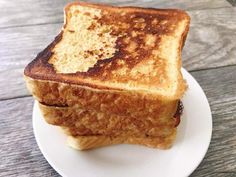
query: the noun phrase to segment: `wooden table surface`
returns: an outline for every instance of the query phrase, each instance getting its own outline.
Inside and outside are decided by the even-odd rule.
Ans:
[[[23,78],[23,70],[27,63],[31,61],[36,55],[40,51],[51,41],[59,31],[63,22],[63,6],[70,1],[62,0],[50,0],[46,1],[36,0],[0,0],[0,176],[60,176],[47,162],[41,153],[36,143],[32,129],[32,113],[33,99],[27,90]],[[213,131],[212,140],[208,151],[204,159],[197,169],[192,173],[191,177],[206,176],[236,176],[236,11],[236,0],[196,0],[192,1],[188,0],[178,0],[173,2],[172,0],[141,0],[137,1],[133,0],[105,0],[100,2],[116,5],[123,5],[162,8],[180,8],[186,10],[191,17],[191,25],[190,30],[182,56],[183,65],[196,79],[205,91],[211,107],[213,118]]]

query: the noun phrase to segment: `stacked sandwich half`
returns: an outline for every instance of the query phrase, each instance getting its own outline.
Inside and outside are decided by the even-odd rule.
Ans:
[[[125,143],[136,144],[165,149],[171,147],[176,135],[176,128],[179,121],[180,100],[186,89],[186,85],[181,73],[181,52],[189,27],[189,17],[185,12],[178,10],[147,9],[134,7],[116,7],[79,2],[68,5],[65,9],[65,23],[60,33],[51,44],[38,55],[25,69],[24,73],[28,88],[39,103],[40,108],[45,119],[50,124],[60,126],[68,136],[69,145],[75,148],[83,150],[113,144]]]

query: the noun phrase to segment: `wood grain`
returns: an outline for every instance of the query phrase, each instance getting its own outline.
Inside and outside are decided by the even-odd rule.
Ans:
[[[235,43],[236,39],[236,18],[234,18],[236,15],[236,8],[222,8],[220,9],[213,9],[193,11],[189,12],[191,18],[191,22],[190,31],[186,43],[186,47],[183,53],[183,62],[184,66],[189,70],[196,70],[216,67],[236,64],[236,47]]]
[[[42,50],[53,40],[55,36],[59,33],[62,26],[62,22],[61,24],[52,24],[32,26],[13,28],[5,29],[1,29],[0,32],[0,54],[1,60],[0,67],[0,71],[4,71],[12,69],[20,68],[23,69],[26,65],[29,62],[35,58],[37,54],[38,53]]]
[[[227,0],[232,6],[236,6],[236,0]]]
[[[213,132],[211,145],[204,160],[191,176],[193,177],[218,176],[235,176],[236,162],[236,137],[234,133],[236,130],[236,83],[235,85],[236,66],[231,66],[215,69],[192,72],[193,75],[198,81],[203,88],[210,102],[213,116]],[[0,176],[59,176],[48,164],[41,154],[35,141],[32,130],[31,115],[33,103],[32,97],[25,97],[10,100],[0,101],[0,151],[0,155],[1,159],[0,164]]]
[[[28,97],[11,100],[3,101],[0,102],[0,115],[1,119],[0,124],[0,161],[0,176],[8,176],[6,177],[15,176],[33,176],[37,177],[46,176],[59,176],[49,165],[40,152],[37,145],[33,134],[32,127],[32,107],[33,101],[32,97]]]
[[[55,177],[60,175],[52,169],[44,158],[39,150],[34,137],[32,129],[32,114],[33,98],[29,96],[23,78],[23,70],[26,64],[32,60],[37,54],[50,43],[59,31],[63,22],[63,6],[73,0],[53,0],[47,1],[33,0],[19,0],[15,1],[1,0],[0,5],[0,94],[0,139],[0,176],[51,176]],[[213,117],[213,132],[210,147],[203,161],[200,165],[193,173],[190,177],[232,177],[236,176],[236,69],[236,8],[225,0],[200,0],[194,1],[184,0],[172,1],[160,0],[156,1],[152,0],[117,0],[112,2],[111,0],[91,0],[94,1],[123,6],[123,5],[147,7],[162,8],[179,8],[187,10],[191,17],[191,26],[190,30],[183,53],[183,66],[192,72],[191,73],[201,85],[206,93],[211,106]],[[234,0],[227,0],[235,5]]]
[[[185,47],[183,51],[183,66],[190,71],[236,64],[236,47],[235,43],[236,39],[236,17],[236,8],[219,8],[221,9],[200,10],[188,12],[190,13],[192,19],[190,32],[187,39]],[[2,29],[0,31],[0,54],[1,58],[0,67],[0,88],[0,99],[4,99],[22,96],[23,95],[28,95],[23,78],[23,69],[36,55],[39,52],[49,44],[60,30],[62,23],[58,24],[51,24],[32,26],[14,28]],[[9,87],[5,87],[7,79]]]
[[[35,1],[29,0],[16,0],[18,1],[1,0],[0,3],[1,10],[0,13],[1,18],[0,19],[0,27],[9,27],[29,25],[36,24],[43,24],[48,23],[63,22],[63,9],[66,4],[73,1],[71,0],[53,0],[47,1],[33,0]],[[230,7],[231,5],[225,0],[205,0],[191,1],[187,0],[169,1],[161,0],[157,1],[149,0],[141,0],[137,1],[133,0],[118,0],[114,1],[108,0],[94,0],[90,2],[101,2],[109,4],[124,6],[124,5],[133,6],[153,7],[158,8],[181,8],[187,10],[200,9],[204,9],[224,7]]]
[[[192,175],[197,177],[200,176],[204,177],[207,176],[236,176],[236,138],[235,134],[236,130],[236,74],[236,66],[231,67],[226,67],[218,69],[205,70],[196,72],[192,72],[193,76],[197,79],[204,90],[207,96],[210,103],[213,116],[213,129],[212,140],[208,151],[203,161],[197,169]],[[233,173],[226,173],[231,172]]]

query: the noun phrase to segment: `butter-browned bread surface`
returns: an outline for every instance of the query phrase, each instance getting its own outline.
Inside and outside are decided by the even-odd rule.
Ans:
[[[48,123],[62,127],[69,136],[71,146],[80,149],[89,149],[106,145],[122,143],[141,144],[146,146],[165,149],[171,147],[174,141],[176,133],[176,121],[175,117],[179,102],[188,86],[181,75],[181,53],[189,28],[190,18],[185,11],[174,9],[160,9],[133,7],[120,7],[82,2],[74,2],[65,7],[65,21],[61,31],[50,45],[40,52],[34,60],[25,67],[24,75],[28,89],[39,103],[43,116]]]

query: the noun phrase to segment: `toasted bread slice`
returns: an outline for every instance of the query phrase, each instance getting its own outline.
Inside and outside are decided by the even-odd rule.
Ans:
[[[144,117],[139,117],[135,115],[129,114],[131,115],[120,116],[115,114],[111,114],[90,110],[86,110],[76,107],[78,106],[70,107],[62,107],[50,106],[44,105],[39,103],[39,107],[45,120],[50,124],[60,126],[67,129],[67,134],[74,136],[100,135],[109,136],[124,136],[128,137],[132,136],[141,137],[167,137],[171,135],[176,128],[176,120],[173,111],[167,112],[159,112],[159,114],[153,115],[147,115]],[[176,111],[175,107],[172,108]]]
[[[164,149],[168,149],[172,146],[174,141],[176,137],[176,131],[172,131],[174,132],[169,136],[164,138],[162,137],[148,137],[142,138],[144,137],[124,137],[120,136],[116,137],[106,136],[68,136],[67,142],[69,146],[70,146],[75,149],[82,150],[84,150],[96,148],[110,145],[121,144],[135,144],[142,145],[153,148]]]
[[[131,117],[131,115],[127,116],[119,116],[115,114],[108,114],[100,112],[83,110],[77,107],[64,107],[50,106],[44,105],[39,103],[39,106],[45,120],[50,124],[60,126],[68,136],[68,145],[76,149],[83,150],[95,148],[105,146],[124,143],[129,144],[137,144],[146,146],[154,148],[167,149],[171,147],[175,139],[176,135],[176,122],[175,118],[171,117],[165,117],[167,114],[172,114],[172,110],[170,113],[160,114],[153,117]]]
[[[25,77],[28,89],[30,90],[33,95],[39,102],[49,106],[68,107],[76,107],[81,108],[85,110],[92,110],[109,114],[126,115],[130,115],[141,117],[159,115],[161,112],[165,114],[173,114],[177,111],[175,109],[179,100],[166,100],[160,97],[157,98],[150,95],[149,94],[141,95],[134,92],[122,92],[112,91],[96,90],[86,87],[82,87],[77,85],[41,80],[34,79],[27,77]]]
[[[90,90],[94,92],[108,92],[113,93],[138,95],[138,97],[149,97],[150,99],[177,100],[182,96],[186,88],[186,85],[181,74],[181,50],[183,46],[186,35],[188,31],[190,18],[186,13],[180,10],[174,10],[148,9],[133,7],[114,7],[106,5],[100,5],[81,2],[77,2],[69,5],[65,8],[65,23],[61,32],[50,45],[37,56],[26,68],[24,72],[26,79],[31,79],[31,82],[38,81],[43,81],[49,83],[62,83],[85,90]],[[60,97],[57,97],[56,93],[51,93],[52,99],[46,100],[47,102],[60,103]],[[33,94],[37,94],[37,89],[43,92],[40,88],[35,88],[31,83],[30,88]],[[38,95],[35,96],[41,101],[44,99]],[[57,90],[60,90],[60,86],[58,86]]]
[[[100,5],[82,2],[77,2],[69,5],[65,8],[65,23],[60,33],[51,44],[38,55],[25,69],[24,73],[28,88],[36,99],[43,104],[40,107],[47,122],[62,127],[70,137],[70,146],[81,149],[88,149],[111,144],[123,143],[138,144],[159,148],[169,148],[175,139],[176,131],[173,117],[177,109],[177,105],[186,88],[186,84],[181,73],[181,52],[189,27],[190,18],[186,13],[180,10],[166,9],[147,9],[135,7],[114,7],[106,5]]]

